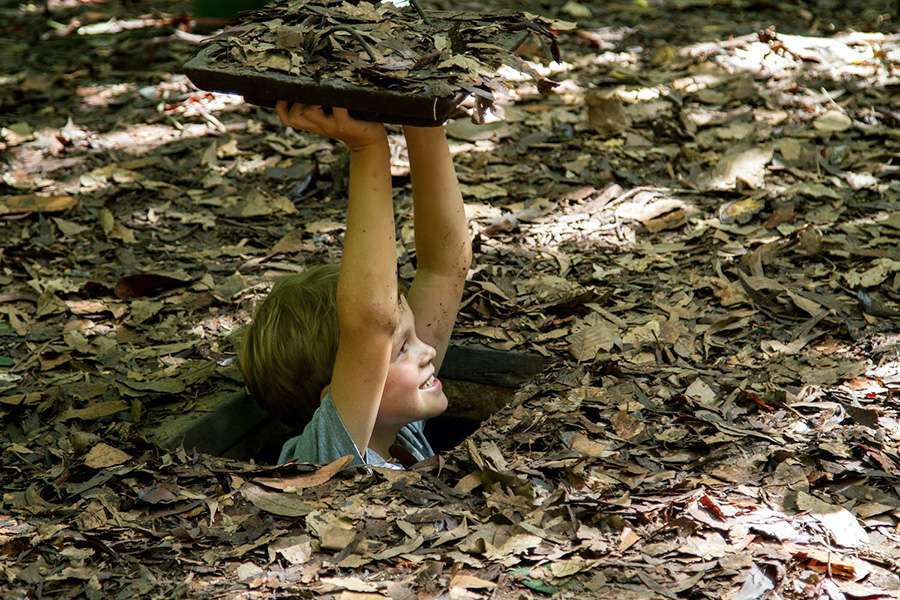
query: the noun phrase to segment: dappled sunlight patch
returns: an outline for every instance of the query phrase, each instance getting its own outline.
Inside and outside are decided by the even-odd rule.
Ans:
[[[140,155],[171,142],[177,140],[189,138],[202,137],[209,134],[209,127],[205,124],[187,124],[177,128],[169,125],[141,124],[135,124],[125,128],[95,135],[95,146],[99,148],[120,150],[128,154]]]
[[[82,103],[84,108],[104,108],[111,105],[127,101],[127,97],[136,89],[135,83],[118,83],[116,84],[81,86],[77,87],[75,91],[76,96],[82,98]]]
[[[886,82],[890,76],[880,46],[888,39],[884,34],[859,33],[821,37],[778,34],[776,46],[768,41],[756,41],[734,51],[730,56],[720,56],[715,61],[731,70],[742,70],[770,76],[781,72],[806,66],[811,74],[827,77],[837,82],[848,77],[865,78],[874,77]]]

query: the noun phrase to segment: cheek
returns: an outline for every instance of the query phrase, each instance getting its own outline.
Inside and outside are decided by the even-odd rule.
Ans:
[[[418,386],[418,382],[419,374],[418,369],[407,365],[399,364],[395,364],[389,369],[385,384],[385,391],[403,389],[414,388]]]

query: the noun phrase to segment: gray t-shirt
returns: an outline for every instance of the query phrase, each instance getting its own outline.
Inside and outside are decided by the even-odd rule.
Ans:
[[[398,469],[404,469],[401,465],[387,461],[371,448],[367,448],[364,461],[337,412],[329,391],[322,400],[311,420],[300,435],[291,438],[284,443],[279,459],[279,463],[295,460],[302,463],[326,464],[340,457],[348,454],[354,457],[352,464],[361,464]],[[410,453],[415,463],[435,455],[424,433],[424,419],[405,425],[398,433],[396,443]]]

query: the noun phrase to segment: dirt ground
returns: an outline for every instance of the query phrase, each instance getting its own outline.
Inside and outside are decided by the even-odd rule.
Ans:
[[[341,256],[347,153],[328,141],[287,131],[270,111],[194,88],[178,71],[206,30],[190,30],[185,2],[47,2],[0,7],[0,446],[0,589],[4,598],[258,597],[373,598],[900,598],[900,17],[895,2],[704,0],[558,3],[529,1],[507,5],[579,24],[559,36],[563,61],[534,67],[560,85],[545,95],[514,69],[501,72],[509,91],[498,99],[495,120],[480,127],[461,119],[447,125],[474,238],[475,259],[452,342],[543,354],[553,365],[461,445],[408,471],[264,464],[154,447],[142,435],[155,421],[192,410],[203,397],[242,389],[234,362],[236,335],[275,278]],[[392,133],[400,276],[408,282],[414,273],[410,185],[402,134]],[[482,2],[454,2],[452,8],[481,9]],[[426,11],[451,4],[430,0]]]

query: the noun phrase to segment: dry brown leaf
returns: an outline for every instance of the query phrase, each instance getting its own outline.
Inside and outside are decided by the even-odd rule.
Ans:
[[[114,447],[101,442],[95,445],[84,457],[84,462],[86,466],[96,469],[100,469],[121,464],[131,459],[131,455]]]
[[[16,214],[58,212],[70,209],[78,204],[78,198],[66,195],[50,196],[43,196],[32,194],[9,196],[0,200],[0,215],[7,214]]]
[[[619,537],[618,553],[620,553],[625,551],[636,543],[642,538],[629,527],[625,527],[622,531]]]
[[[295,495],[281,492],[269,492],[254,484],[247,482],[240,489],[242,495],[255,506],[261,510],[278,515],[292,517],[307,515],[312,509],[308,502]]]
[[[467,589],[492,589],[496,587],[496,583],[470,575],[464,574],[457,574],[450,580],[449,587],[452,588],[457,587]]]
[[[586,456],[597,458],[606,458],[616,453],[611,447],[606,440],[596,441],[590,439],[582,433],[575,433],[572,437],[570,442],[572,449]]]
[[[57,419],[63,421],[77,418],[85,420],[91,420],[106,417],[129,409],[129,404],[121,400],[112,400],[110,401],[104,401],[91,404],[84,408],[80,409],[70,409],[63,412]]]
[[[354,459],[351,455],[345,455],[320,468],[311,474],[281,478],[259,478],[253,479],[254,482],[268,487],[290,492],[320,485],[325,483]]]
[[[454,489],[458,490],[464,493],[468,493],[482,485],[483,481],[480,472],[473,472],[460,479],[454,487]]]
[[[38,403],[43,399],[43,394],[39,392],[33,392],[25,394],[16,394],[0,397],[0,404],[11,406],[33,405]]]
[[[600,350],[609,351],[613,348],[616,336],[616,330],[598,315],[593,313],[585,318],[581,329],[569,335],[567,339],[569,343],[569,351],[577,361],[592,361]]]
[[[324,577],[319,580],[323,584],[330,586],[334,588],[348,590],[354,592],[374,592],[378,589],[376,586],[357,577]]]
[[[268,547],[269,559],[274,561],[276,555],[279,554],[292,565],[296,565],[306,563],[312,556],[311,538],[307,535],[300,535],[296,536],[288,536],[279,538],[275,541],[270,543]]]
[[[358,592],[343,590],[337,600],[384,600],[389,597],[378,593],[364,592]]]
[[[633,417],[626,411],[618,411],[612,416],[610,420],[616,434],[621,438],[625,440],[629,440],[641,434],[645,427],[642,421]]]

